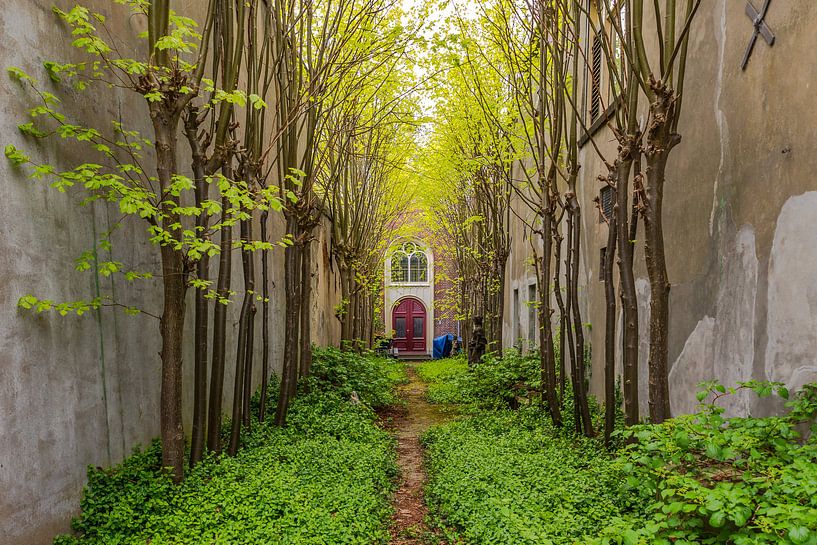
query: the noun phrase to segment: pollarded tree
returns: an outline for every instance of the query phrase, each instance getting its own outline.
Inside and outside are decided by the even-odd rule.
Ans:
[[[651,291],[649,370],[649,401],[651,422],[659,423],[670,417],[668,352],[669,298],[670,284],[667,271],[663,227],[663,201],[667,162],[671,152],[682,140],[677,131],[680,118],[690,30],[702,0],[697,0],[653,2],[653,17],[649,24],[643,24],[645,0],[632,0],[632,39],[625,48],[628,58],[634,65],[634,74],[649,103],[649,120],[646,127],[642,151],[646,161],[641,211],[644,223],[645,258]],[[645,42],[654,40],[659,44],[658,58],[652,61],[646,51]]]
[[[624,323],[622,352],[624,377],[625,420],[630,425],[638,422],[638,314],[633,271],[633,257],[638,215],[643,219],[645,258],[651,291],[649,369],[649,394],[650,420],[660,422],[670,417],[667,351],[670,282],[667,274],[662,223],[664,185],[669,154],[682,140],[676,129],[680,118],[682,91],[686,73],[687,51],[690,30],[701,2],[697,0],[679,2],[675,0],[655,1],[645,7],[644,0],[596,0],[584,13],[604,53],[609,85],[616,101],[613,132],[619,145],[615,160],[608,163],[608,171],[602,178],[615,192],[614,214],[610,221],[611,240],[614,232],[618,260]],[[614,314],[608,309],[607,372],[612,374],[613,358]],[[647,99],[648,118],[644,131],[638,124],[639,96],[642,92]],[[645,42],[658,44],[656,55],[650,56],[646,50]],[[609,255],[606,267],[612,267],[613,255]],[[642,173],[642,155],[646,161],[646,170]],[[633,175],[632,202],[629,178]],[[608,384],[608,401],[613,398]]]

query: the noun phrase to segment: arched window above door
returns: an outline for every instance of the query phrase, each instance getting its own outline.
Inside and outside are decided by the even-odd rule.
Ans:
[[[392,254],[391,261],[391,279],[392,283],[417,283],[428,282],[428,258],[425,252],[414,242],[405,242],[401,247]]]

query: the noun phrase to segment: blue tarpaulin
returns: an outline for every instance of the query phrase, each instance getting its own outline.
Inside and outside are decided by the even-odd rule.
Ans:
[[[440,359],[451,356],[452,346],[455,335],[451,334],[447,334],[433,339],[433,359]]]

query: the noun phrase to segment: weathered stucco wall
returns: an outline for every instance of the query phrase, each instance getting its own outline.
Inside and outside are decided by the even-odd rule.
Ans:
[[[783,381],[793,388],[817,380],[817,234],[813,224],[817,216],[817,159],[811,145],[817,138],[817,126],[812,121],[817,77],[813,70],[797,68],[817,47],[817,4],[806,2],[772,3],[766,19],[778,39],[772,48],[759,39],[745,72],[739,68],[753,25],[744,13],[745,3],[720,0],[703,3],[692,31],[681,125],[682,143],[671,153],[665,196],[665,230],[669,274],[672,285],[670,320],[671,401],[673,414],[694,411],[696,383],[717,378],[729,385],[748,378]],[[596,178],[606,170],[591,145],[582,147],[579,196],[584,210],[583,295],[593,352],[591,389],[597,396],[603,393],[604,290],[599,278],[600,249],[606,245],[607,226],[598,222],[593,200],[601,187]],[[649,287],[643,261],[643,246],[639,240],[636,255],[641,335],[640,354],[642,414],[647,414],[647,370]],[[773,408],[742,395],[730,401],[730,411],[756,414]],[[515,244],[509,267],[509,287],[527,275],[518,264],[529,255]],[[612,158],[615,149],[611,132],[603,127],[593,137],[603,152]],[[510,289],[506,291],[506,305],[512,296]]]
[[[538,328],[536,322],[536,305],[531,305],[531,301],[536,302],[538,291],[536,273],[533,263],[533,245],[541,254],[541,240],[536,234],[532,241],[530,225],[537,223],[535,216],[518,195],[512,195],[510,204],[519,212],[510,216],[511,233],[510,244],[511,249],[506,267],[505,297],[503,323],[503,348],[515,347],[523,351],[531,350],[539,344]],[[521,172],[516,174],[522,176]]]
[[[17,298],[28,293],[60,301],[115,293],[118,300],[157,315],[161,310],[160,284],[155,281],[126,282],[120,278],[97,278],[93,273],[74,271],[74,260],[118,220],[118,213],[99,202],[83,209],[71,193],[63,194],[28,179],[4,159],[0,161],[0,176],[4,185],[4,214],[0,215],[0,277],[0,328],[4,332],[0,354],[0,544],[5,545],[36,545],[50,543],[56,533],[68,531],[70,516],[77,513],[87,465],[106,466],[119,462],[137,446],[144,445],[159,434],[159,321],[145,314],[132,317],[111,309],[78,317],[61,317],[51,314],[35,315],[16,309]],[[50,142],[33,144],[15,129],[33,103],[32,95],[6,76],[5,66],[17,66],[46,81],[42,61],[49,59],[69,60],[72,53],[65,30],[50,9],[54,3],[67,10],[74,3],[67,0],[8,0],[0,14],[3,71],[0,80],[0,131],[4,145],[12,144],[63,168],[89,160],[84,150]],[[126,91],[78,94],[59,92],[70,115],[92,126],[108,126],[114,118],[150,137],[149,120],[143,99]],[[313,339],[316,344],[335,344],[340,334],[330,314],[338,295],[328,263],[325,234],[319,231],[313,277],[316,295],[313,301]],[[134,270],[158,272],[158,250],[147,241],[144,226],[134,220],[115,233],[111,253],[100,258],[118,260]],[[279,371],[284,335],[283,250],[274,251],[271,260],[271,364]],[[127,37],[144,29],[141,21],[107,0],[85,3],[107,15],[113,35]],[[185,357],[184,417],[190,418],[192,370],[192,295],[188,300]],[[227,355],[234,358],[238,305],[230,306]],[[225,383],[225,408],[231,404],[233,377],[229,365]],[[278,240],[284,233],[282,221],[273,221],[271,240]],[[178,2],[177,9],[200,9],[200,2]],[[241,294],[241,274],[234,274],[232,289]],[[123,50],[133,51],[132,43],[123,37]],[[260,312],[256,324],[256,338],[261,338]],[[255,364],[256,383],[260,381],[260,363]],[[240,271],[240,258],[236,255],[233,271]],[[256,363],[261,361],[259,343]]]

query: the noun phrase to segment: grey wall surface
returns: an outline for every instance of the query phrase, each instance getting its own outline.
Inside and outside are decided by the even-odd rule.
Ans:
[[[674,415],[695,410],[697,383],[716,378],[729,385],[749,379],[785,381],[793,390],[817,379],[817,198],[814,94],[817,89],[817,74],[808,62],[817,47],[817,4],[810,2],[772,2],[766,21],[778,37],[773,48],[759,39],[745,72],[739,68],[753,27],[744,12],[745,2],[714,0],[703,3],[692,31],[680,131],[684,141],[671,153],[666,186],[664,224],[671,291],[670,331],[671,403]],[[588,336],[593,346],[591,388],[598,397],[603,394],[604,285],[599,280],[599,254],[607,239],[607,225],[599,223],[594,200],[601,187],[595,177],[607,171],[592,146],[586,144],[580,151],[581,168],[579,194],[584,212],[582,297]],[[641,242],[637,242],[636,273],[640,307],[641,413],[647,415],[647,370],[649,290]],[[505,308],[509,308],[514,282],[523,282],[529,273],[521,265],[531,252],[514,244]],[[759,414],[780,408],[743,394],[728,402],[730,413]],[[615,151],[613,134],[604,127],[593,136],[603,153],[612,159]]]
[[[3,332],[0,353],[0,545],[37,545],[50,543],[55,534],[69,530],[70,517],[77,513],[87,465],[110,466],[159,435],[159,321],[145,314],[133,317],[111,308],[77,317],[62,317],[49,313],[37,315],[17,309],[18,298],[28,293],[58,301],[86,299],[99,295],[115,295],[116,300],[158,315],[161,311],[160,285],[156,280],[127,283],[121,276],[108,278],[74,270],[75,259],[94,244],[119,218],[117,211],[99,202],[82,208],[75,195],[50,189],[45,182],[32,181],[3,158],[0,162],[4,212],[0,217],[0,328]],[[5,67],[17,66],[44,81],[43,60],[76,60],[64,27],[50,9],[54,3],[67,10],[75,3],[67,0],[6,0],[0,14],[2,74],[0,78],[0,133],[3,145],[12,144],[63,169],[92,159],[85,149],[51,141],[32,143],[16,130],[35,97],[6,76]],[[45,83],[45,87],[61,95],[70,117],[92,126],[108,127],[115,118],[150,138],[151,133],[144,100],[128,91],[66,93]],[[145,225],[131,219],[114,233],[111,253],[101,252],[100,259],[121,261],[129,269],[158,273],[158,251],[146,237]],[[324,258],[313,266],[314,283],[320,294],[315,299],[314,341],[320,345],[336,342],[336,319],[317,307],[336,305],[333,278]],[[272,366],[279,371],[285,330],[283,320],[283,250],[274,251],[271,278]],[[108,24],[123,50],[135,55],[132,36],[143,29],[143,22],[107,0],[84,2],[107,15]],[[192,372],[192,301],[189,297],[186,334],[184,411],[189,434]],[[232,304],[227,335],[231,344],[237,325],[237,304]],[[241,294],[240,258],[235,258],[232,289]],[[230,405],[233,378],[229,370],[225,380],[225,408]],[[272,241],[284,235],[282,221],[274,221]],[[200,9],[199,1],[177,2],[177,9]],[[235,347],[228,343],[227,357],[234,357]],[[256,383],[260,381],[260,366],[255,364]],[[260,338],[260,312],[256,334]]]

